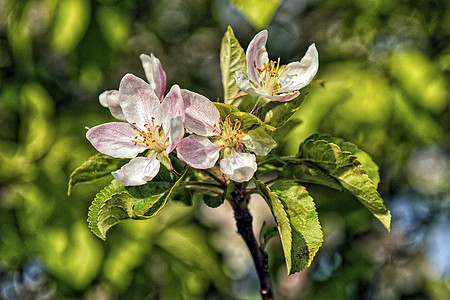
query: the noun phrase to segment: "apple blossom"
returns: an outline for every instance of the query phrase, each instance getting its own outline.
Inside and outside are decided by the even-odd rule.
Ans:
[[[275,101],[280,101],[284,102],[294,99],[300,94],[299,90],[309,84],[317,72],[319,64],[318,61],[318,53],[314,43],[310,45],[304,57],[299,61],[292,62],[287,65],[280,65],[280,58],[276,61],[269,60],[265,46],[268,36],[267,30],[263,30],[256,35],[249,44],[246,52],[247,70],[247,76],[238,71],[234,76],[237,85],[243,92]]]
[[[233,181],[238,182],[250,181],[257,167],[255,154],[246,153],[245,145],[249,143],[253,152],[258,155],[266,155],[276,144],[271,138],[267,136],[270,142],[262,143],[260,141],[251,139],[254,135],[242,132],[240,127],[241,125],[239,119],[232,120],[230,115],[222,119],[218,110],[212,102],[202,95],[182,89],[181,93],[183,100],[185,112],[185,128],[195,134],[193,134],[181,140],[177,147],[177,153],[178,157],[192,167],[198,169],[205,169],[212,168],[220,156],[220,170]]]
[[[112,122],[99,125],[89,129],[86,135],[91,144],[101,153],[118,158],[132,158],[130,161],[112,174],[119,182],[126,186],[142,185],[154,178],[160,169],[160,161],[170,169],[170,161],[167,156],[176,146],[184,135],[183,121],[184,122],[183,106],[180,89],[177,85],[173,86],[161,103],[151,86],[143,80],[131,74],[126,74],[121,81],[117,98],[114,92],[114,100],[118,102],[118,106],[127,122]],[[135,157],[140,153],[149,150],[146,156]]]
[[[150,55],[142,54],[140,55],[140,59],[148,82],[154,91],[159,100],[163,99],[166,87],[166,74],[162,68],[160,60],[151,53]],[[122,120],[126,120],[119,103],[119,90],[107,90],[99,95],[99,101],[101,104],[103,106],[110,109],[111,114],[117,119]]]

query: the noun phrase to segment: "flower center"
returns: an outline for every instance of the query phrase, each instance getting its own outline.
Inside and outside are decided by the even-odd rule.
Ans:
[[[145,129],[142,130],[136,126],[136,123],[132,123],[134,130],[138,133],[131,142],[135,145],[142,144],[158,153],[163,152],[168,142],[165,135],[164,131],[160,125],[155,125],[154,121],[155,119],[153,116],[151,119],[151,128],[148,124],[144,124]]]
[[[259,73],[259,79],[262,90],[268,95],[275,96],[278,92],[283,85],[277,81],[284,76],[297,76],[295,75],[284,74],[292,68],[286,68],[286,65],[280,65],[280,58],[278,58],[278,61],[271,61],[268,63],[264,63],[263,68],[256,68]]]
[[[239,120],[235,119],[233,123],[231,120],[231,116],[229,114],[223,121],[220,117],[218,124],[214,124],[213,132],[214,132],[220,135],[217,138],[217,143],[223,148],[236,148],[239,144],[242,137],[246,135],[240,129],[241,124]]]

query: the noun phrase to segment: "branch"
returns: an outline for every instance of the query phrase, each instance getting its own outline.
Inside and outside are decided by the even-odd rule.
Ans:
[[[248,209],[249,195],[246,190],[247,183],[236,183],[235,190],[231,193],[229,201],[233,208],[238,230],[237,230],[244,240],[252,256],[257,272],[260,283],[260,289],[261,295],[264,300],[269,300],[273,298],[270,275],[268,271],[268,255],[258,244],[253,231],[252,222],[252,217]]]

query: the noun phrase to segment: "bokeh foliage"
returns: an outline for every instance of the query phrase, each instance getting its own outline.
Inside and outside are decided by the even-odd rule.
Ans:
[[[173,201],[154,218],[140,222],[125,222],[112,230],[104,243],[90,233],[85,219],[88,207],[99,187],[107,185],[112,178],[74,188],[70,198],[65,194],[70,172],[96,152],[85,138],[85,126],[93,126],[110,120],[109,113],[98,104],[97,97],[104,90],[117,88],[121,77],[129,72],[143,77],[138,54],[152,52],[161,60],[168,77],[168,85],[175,83],[216,100],[222,93],[219,63],[220,41],[229,23],[245,49],[252,35],[268,24],[269,34],[268,52],[286,62],[301,58],[309,43],[316,42],[320,57],[320,67],[316,83],[301,92],[307,95],[293,122],[286,124],[286,134],[278,137],[285,153],[296,154],[300,142],[314,132],[326,132],[352,142],[369,153],[380,167],[381,175],[379,190],[389,206],[404,189],[422,195],[406,203],[412,205],[418,202],[439,212],[448,212],[449,183],[431,179],[433,170],[418,175],[408,168],[415,151],[432,146],[439,150],[448,169],[449,138],[450,4],[446,1],[364,1],[358,0],[278,1],[252,1],[200,0],[125,1],[107,0],[0,0],[0,278],[20,269],[31,259],[39,259],[45,264],[48,285],[53,288],[55,297],[64,299],[98,297],[123,298],[202,299],[207,295],[244,298],[253,292],[244,293],[224,263],[225,251],[216,245],[218,232],[211,223],[205,224],[196,200],[193,207]],[[286,279],[281,249],[275,241],[267,248],[274,253],[271,268],[280,295],[285,298],[327,299],[331,295],[338,299],[373,297],[395,299],[406,297],[441,299],[449,293],[449,271],[437,274],[431,260],[424,257],[425,246],[408,248],[401,231],[396,231],[395,209],[393,216],[393,232],[387,238],[356,200],[330,199],[326,190],[316,188],[317,207],[325,235],[323,249],[318,252],[318,261],[300,275]],[[414,268],[414,287],[400,278],[409,270],[401,261]],[[437,213],[428,213],[420,228],[433,228]],[[351,197],[342,192],[343,199]]]

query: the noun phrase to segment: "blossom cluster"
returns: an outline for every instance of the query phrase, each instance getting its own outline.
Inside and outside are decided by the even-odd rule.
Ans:
[[[238,119],[229,115],[222,118],[215,104],[203,95],[173,85],[166,95],[166,75],[159,60],[153,54],[149,55],[142,54],[140,58],[145,72],[147,82],[130,73],[123,77],[117,90],[104,91],[99,97],[100,104],[109,109],[113,117],[126,122],[110,122],[90,128],[86,135],[91,144],[101,153],[118,158],[131,158],[130,161],[112,174],[120,183],[126,186],[142,185],[151,180],[158,174],[161,162],[169,171],[174,171],[169,155],[174,152],[180,160],[195,169],[206,169],[213,168],[219,160],[220,171],[231,180],[237,182],[245,182],[250,180],[257,169],[256,156],[265,156],[277,145],[272,139],[261,142],[256,133],[250,131],[244,132]],[[246,52],[247,66],[247,75],[237,71],[235,75],[236,84],[243,92],[274,101],[289,101],[300,95],[298,90],[310,83],[318,68],[318,55],[314,44],[310,46],[304,58],[299,62],[295,62],[281,66],[279,61],[269,61],[265,47],[268,33],[264,30],[256,35],[250,43]]]

